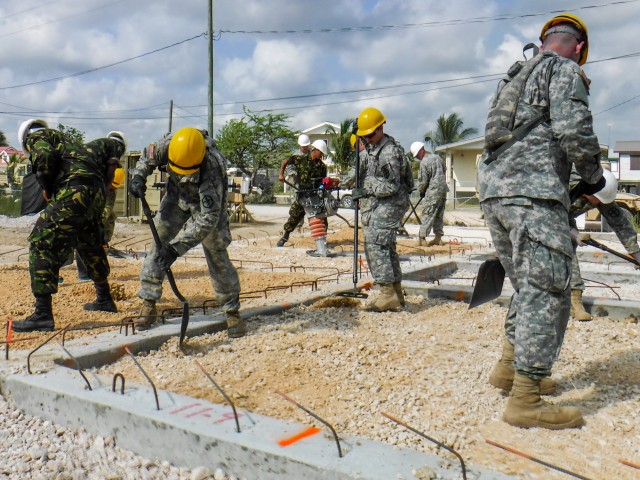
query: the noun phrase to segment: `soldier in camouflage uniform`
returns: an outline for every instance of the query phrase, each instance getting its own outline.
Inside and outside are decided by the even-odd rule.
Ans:
[[[323,161],[325,154],[320,148],[311,148],[307,145],[300,145],[301,149],[299,153],[293,155],[283,161],[280,168],[279,177],[280,181],[285,181],[286,170],[295,169],[297,181],[295,187],[299,190],[305,190],[316,189],[321,185],[322,179],[327,176],[327,168]],[[283,228],[283,235],[276,245],[282,248],[288,240],[291,233],[305,217],[305,209],[301,206],[297,193],[296,198],[289,210],[289,217]],[[308,137],[304,134],[299,137],[299,143],[308,141]],[[327,219],[323,217],[323,221],[327,226]]]
[[[366,141],[366,150],[360,152],[360,169],[359,176],[362,181],[362,186],[353,190],[352,195],[353,200],[365,199],[360,210],[365,240],[365,252],[369,268],[374,279],[380,290],[380,295],[365,308],[371,311],[393,311],[401,309],[404,304],[404,297],[401,284],[402,272],[396,248],[396,233],[409,206],[409,195],[414,186],[412,172],[407,158],[402,147],[391,137],[384,133],[383,126],[387,121],[382,112],[374,108],[367,108],[361,112],[358,118],[358,128],[357,135]]]
[[[105,192],[105,205],[102,216],[103,233],[102,246],[108,251],[108,245],[114,232],[116,215],[114,209],[117,191],[124,180],[124,171],[121,166],[121,161],[122,157],[126,152],[127,145],[126,140],[122,132],[114,131],[110,131],[105,138],[96,139],[86,144],[87,149],[94,157],[99,159],[103,164],[108,165],[110,169],[115,168],[112,181],[108,185]],[[78,253],[76,251],[76,262],[78,270],[78,278],[82,281],[90,280],[87,270]]]
[[[575,218],[592,209],[596,208],[614,232],[626,250],[635,260],[640,262],[640,247],[637,241],[637,233],[633,225],[631,213],[618,205],[613,201],[609,202],[610,198],[605,200],[600,194],[590,196],[583,196],[574,201],[570,208],[571,226],[577,230],[575,223]],[[582,279],[577,255],[574,250],[572,261],[571,292],[571,314],[577,321],[591,321],[591,315],[585,310],[582,297],[585,286]],[[579,234],[576,243],[581,244],[580,240],[584,234]],[[605,170],[605,174],[614,176],[609,172]],[[615,200],[615,189],[612,193]]]
[[[97,293],[97,301],[83,305],[86,310],[118,311],[109,291],[108,276],[110,271],[105,252],[102,246],[102,226],[101,217],[105,200],[105,182],[110,182],[115,169],[92,155],[85,146],[68,141],[60,131],[47,128],[46,122],[39,120],[28,120],[21,125],[19,135],[24,151],[30,153],[32,168],[41,186],[47,205],[40,215],[29,237],[30,245],[29,265],[32,291],[36,300],[35,312],[24,320],[13,323],[14,330],[22,332],[35,331],[52,331],[54,327],[51,295],[57,293],[59,270],[76,248],[87,267],[89,276],[94,282]]]
[[[166,191],[154,220],[162,245],[159,250],[154,243],[144,262],[141,273],[141,284],[138,296],[143,300],[141,315],[145,321],[140,327],[147,330],[157,319],[156,301],[162,297],[162,285],[166,272],[177,258],[201,243],[203,247],[213,287],[223,311],[227,313],[228,336],[233,338],[245,335],[247,327],[239,313],[240,303],[239,299],[240,287],[238,274],[227,253],[227,247],[232,242],[227,211],[227,160],[217,148],[214,141],[206,132],[187,126],[165,137],[149,147],[146,154],[141,157],[132,171],[130,190],[133,195],[139,198],[144,196],[146,189],[146,178],[155,168],[167,166],[168,177]]]
[[[479,162],[478,179],[481,205],[499,258],[515,290],[506,320],[502,357],[491,373],[490,384],[511,391],[503,419],[514,426],[559,429],[576,427],[584,423],[580,411],[574,407],[556,407],[541,400],[540,394],[552,391],[554,386],[548,377],[560,351],[569,317],[572,246],[569,223],[569,177],[573,164],[587,186],[589,195],[605,187],[598,141],[593,131],[592,118],[588,105],[588,90],[580,69],[587,56],[587,29],[579,18],[564,13],[547,22],[541,31],[542,51],[523,65],[518,64],[509,69],[509,78],[500,84],[488,115],[484,154]],[[513,134],[514,140],[508,135],[493,143],[500,128],[505,128]],[[527,72],[527,77],[519,77],[519,72]]]
[[[411,147],[412,153],[420,162],[418,182],[418,191],[424,202],[421,225],[419,231],[419,245],[433,246],[442,244],[442,237],[444,233],[444,214],[448,189],[446,181],[445,167],[442,158],[432,153],[427,153],[423,142],[414,142]],[[433,240],[426,242],[426,237],[430,234],[432,227],[435,235]]]

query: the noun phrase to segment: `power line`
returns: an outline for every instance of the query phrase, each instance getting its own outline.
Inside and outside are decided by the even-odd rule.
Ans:
[[[5,15],[4,17],[0,17],[0,21],[2,21],[10,18],[16,16],[35,10],[42,7],[51,5],[57,3],[64,0],[54,0],[49,2],[40,4],[26,9],[24,10]]]
[[[22,84],[10,86],[0,87],[0,90],[14,89],[41,84],[79,76],[91,73],[125,63],[137,59],[174,47],[188,42],[206,35],[206,32],[200,34],[164,47],[163,47],[132,57],[109,64],[79,72],[43,80]]]
[[[215,40],[220,40],[223,33],[234,34],[299,34],[363,32],[367,32],[383,30],[403,29],[426,28],[446,26],[453,26],[496,21],[531,18],[575,11],[606,7],[614,5],[633,3],[640,1],[640,0],[621,0],[612,2],[581,7],[571,9],[553,10],[549,12],[515,15],[502,15],[440,21],[391,25],[366,26],[356,27],[344,27],[294,30],[218,30]]]

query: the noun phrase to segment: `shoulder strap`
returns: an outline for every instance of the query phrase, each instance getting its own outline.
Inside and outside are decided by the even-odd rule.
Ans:
[[[490,154],[483,162],[488,165],[498,158],[504,152],[517,142],[521,140],[531,131],[539,125],[550,120],[550,114],[548,110],[528,122],[518,127],[512,132],[510,140],[504,143]]]

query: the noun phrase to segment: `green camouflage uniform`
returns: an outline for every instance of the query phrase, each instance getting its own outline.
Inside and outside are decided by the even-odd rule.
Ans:
[[[29,237],[30,245],[29,263],[32,292],[36,295],[56,294],[58,287],[59,269],[72,254],[74,247],[78,250],[86,265],[90,278],[97,283],[106,281],[110,271],[105,252],[102,246],[102,225],[101,218],[105,200],[104,192],[105,178],[105,167],[91,155],[83,145],[65,141],[64,136],[58,131],[51,129],[41,129],[29,135],[26,142],[31,155],[32,168],[42,188],[51,199],[40,215]]]
[[[409,207],[409,195],[414,186],[411,168],[403,148],[396,143],[393,138],[386,134],[377,145],[367,145],[367,150],[360,153],[360,171],[359,175],[368,197],[362,202],[361,215],[365,240],[365,253],[370,271],[376,283],[382,285],[402,282],[402,274],[399,258],[396,249],[396,234],[404,215]],[[354,172],[350,177],[356,177]]]
[[[312,160],[309,153],[304,154],[300,153],[291,156],[287,163],[287,167],[291,166],[295,166],[297,170],[298,183],[297,187],[301,190],[307,190],[314,189],[319,187],[323,178],[327,177],[327,166],[320,160]],[[286,236],[291,233],[305,217],[305,210],[300,204],[296,194],[296,199],[292,204],[289,211],[289,217],[283,228]],[[326,225],[326,217],[324,221]]]
[[[425,154],[420,163],[418,189],[419,195],[424,196],[423,200],[424,204],[423,208],[421,225],[419,231],[419,237],[425,238],[430,234],[432,227],[435,235],[444,235],[444,214],[448,189],[446,182],[445,166],[441,157],[434,154]]]
[[[515,127],[526,123],[548,109],[550,121],[540,124],[489,164],[484,162],[490,152],[485,150],[479,162],[478,180],[481,205],[499,258],[515,290],[505,323],[506,337],[515,347],[515,370],[536,379],[548,376],[560,350],[569,317],[572,246],[569,223],[569,178],[572,166],[589,185],[601,181],[602,171],[599,162],[600,151],[588,105],[588,93],[577,64],[552,52],[540,52],[546,56],[532,71],[517,102]],[[493,102],[495,107],[503,90],[499,90]],[[494,121],[489,114],[487,125]]]
[[[160,240],[170,244],[180,256],[184,255],[187,251],[201,243],[203,248],[213,286],[223,310],[228,313],[238,313],[240,306],[239,298],[240,288],[239,277],[227,253],[227,247],[232,242],[227,211],[227,161],[217,148],[214,140],[203,133],[206,143],[205,157],[198,171],[190,175],[178,175],[170,168],[166,168],[169,173],[166,193],[162,200],[154,221]],[[138,294],[140,298],[155,301],[161,298],[163,281],[165,274],[156,261],[157,247],[154,243],[144,261],[141,273],[141,286]],[[139,175],[145,178],[157,167],[168,166],[168,150],[172,135],[168,135],[154,145],[154,158],[141,157],[132,171],[132,176]]]
[[[100,138],[92,141],[86,144],[87,149],[95,158],[99,158],[107,172],[111,172],[117,168],[121,167],[120,159],[124,153],[125,146],[120,142],[111,138]],[[114,209],[117,190],[109,183],[106,192],[105,206],[102,217],[103,222],[104,234],[103,245],[108,244],[112,238],[115,226],[116,215]]]

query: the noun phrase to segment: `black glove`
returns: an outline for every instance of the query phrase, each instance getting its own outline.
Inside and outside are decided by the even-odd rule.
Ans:
[[[425,197],[426,193],[426,191],[421,193],[420,192],[420,197],[421,199]]]
[[[179,255],[175,248],[171,244],[165,243],[158,251],[155,261],[162,270],[165,271],[169,270],[171,266],[175,261]]]
[[[146,181],[141,175],[137,174],[132,178],[129,189],[132,195],[137,198],[142,198],[145,196],[146,188]]]
[[[354,200],[358,200],[370,196],[370,194],[363,188],[357,188],[352,190],[352,199]]]

